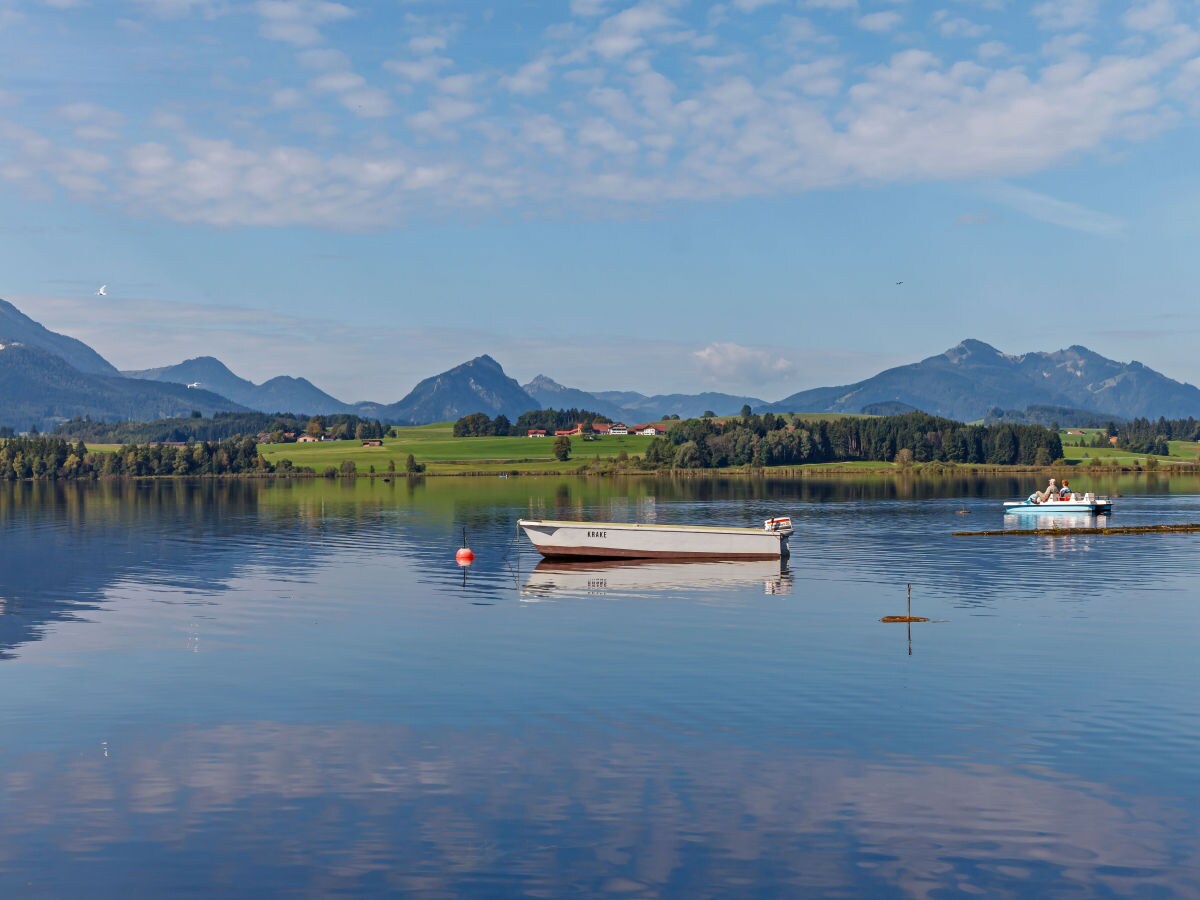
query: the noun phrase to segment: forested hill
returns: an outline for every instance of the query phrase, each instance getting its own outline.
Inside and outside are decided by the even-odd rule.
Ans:
[[[193,410],[209,415],[217,411],[240,410],[239,406],[223,397],[201,389],[190,390],[182,385],[141,381],[118,376],[82,372],[61,357],[31,345],[0,340],[0,423],[22,431],[34,426],[43,431],[56,422],[76,416],[90,415],[97,418],[150,420],[166,416],[187,415]]]
[[[210,418],[192,416],[167,418],[146,422],[108,422],[76,417],[54,428],[54,435],[76,441],[110,444],[134,444],[162,442],[217,441],[266,433],[270,439],[283,440],[284,433],[303,434],[313,422],[320,422],[319,434],[327,434],[334,439],[382,438],[389,428],[380,421],[347,414],[341,414],[312,418],[287,414],[246,413],[219,413]]]
[[[722,422],[710,419],[685,420],[672,426],[665,437],[656,438],[647,449],[644,461],[653,468],[721,468],[735,466],[801,465],[811,463],[863,461],[904,462],[944,462],[1001,465],[1046,465],[1062,457],[1062,444],[1057,432],[1040,426],[1004,424],[972,425],[919,413],[877,418],[848,418],[829,421],[812,421],[767,413]]]

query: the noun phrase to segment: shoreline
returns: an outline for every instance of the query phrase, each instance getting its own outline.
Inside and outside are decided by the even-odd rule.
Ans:
[[[101,475],[78,478],[36,477],[14,479],[8,483],[55,482],[108,482],[132,480],[173,481],[194,480],[257,480],[284,479],[337,481],[351,479],[407,480],[425,478],[451,478],[582,477],[586,478],[659,477],[698,479],[722,477],[790,479],[877,477],[939,479],[961,477],[1055,476],[1070,471],[1075,477],[1144,475],[1158,477],[1200,476],[1200,463],[1166,463],[1155,466],[1033,466],[965,465],[934,462],[898,467],[891,463],[842,465],[832,464],[758,468],[735,467],[715,469],[589,469],[586,464],[576,469],[533,469],[437,471],[428,469],[417,473],[398,471],[340,473],[332,476],[317,472],[250,472],[217,474]],[[447,464],[440,461],[432,466]]]

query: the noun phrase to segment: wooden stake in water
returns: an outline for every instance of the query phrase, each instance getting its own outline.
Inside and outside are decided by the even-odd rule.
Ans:
[[[911,627],[912,622],[911,603],[911,583],[909,583],[907,587],[907,615],[908,621],[907,625],[908,655],[912,656],[912,650]]]
[[[911,610],[911,584],[907,585],[907,615],[903,616],[883,616],[880,621],[885,623],[918,622],[928,622],[928,618],[917,616],[913,616]]]

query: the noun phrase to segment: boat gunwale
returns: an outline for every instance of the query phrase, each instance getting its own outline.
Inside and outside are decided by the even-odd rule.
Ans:
[[[790,535],[793,531],[789,529],[770,530],[763,528],[736,526],[676,525],[652,523],[635,523],[589,522],[561,520],[529,520],[519,519],[517,523],[519,527],[536,526],[569,527],[573,528],[592,529],[660,530],[681,532],[696,531],[719,533],[770,535]]]
[[[1093,502],[1058,501],[1054,502],[1037,504],[1026,501],[1006,501],[1002,504],[1006,512],[1026,511],[1041,513],[1097,512],[1103,510],[1111,510],[1113,504],[1111,500],[1098,500]]]

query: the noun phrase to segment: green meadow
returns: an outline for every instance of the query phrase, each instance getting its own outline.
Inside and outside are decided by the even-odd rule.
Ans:
[[[554,459],[552,438],[531,438],[522,436],[458,438],[453,437],[453,423],[446,422],[420,426],[396,427],[391,436],[384,439],[382,447],[363,447],[358,440],[299,444],[262,444],[259,451],[272,463],[288,458],[294,465],[312,467],[319,474],[329,466],[339,467],[344,460],[353,460],[359,473],[368,473],[373,465],[377,473],[387,472],[390,461],[402,473],[409,453],[432,474],[456,474],[518,471],[529,472],[574,472],[584,463],[611,460],[623,451],[630,456],[642,454],[653,438],[648,436],[600,436],[590,441],[578,436],[571,437],[571,457],[565,461]]]
[[[1185,441],[1169,441],[1170,454],[1166,456],[1142,453],[1137,454],[1111,446],[1101,447],[1088,446],[1101,429],[1071,429],[1077,431],[1083,430],[1083,434],[1068,434],[1066,430],[1059,433],[1063,446],[1064,458],[1075,465],[1087,465],[1094,459],[1100,459],[1103,465],[1118,466],[1145,465],[1148,459],[1155,459],[1161,465],[1168,466],[1174,464],[1194,464],[1200,461],[1200,443]]]
[[[584,464],[612,462],[623,450],[630,457],[643,454],[653,438],[646,436],[599,436],[592,440],[571,437],[571,457],[564,462],[553,458],[553,438],[505,437],[454,438],[452,422],[394,428],[381,447],[363,447],[359,441],[338,441],[317,443],[261,444],[258,449],[272,464],[288,458],[295,466],[310,467],[319,475],[329,467],[339,468],[345,460],[353,461],[359,474],[386,473],[391,462],[402,473],[409,453],[431,474],[508,473],[574,473]],[[1082,435],[1060,432],[1065,460],[1072,466],[1086,466],[1095,458],[1105,466],[1145,466],[1150,458],[1166,469],[1175,464],[1200,463],[1200,443],[1170,441],[1170,456],[1135,454],[1112,447],[1087,447],[1096,430],[1090,428]],[[891,469],[893,464],[874,460],[779,467],[785,469],[882,472]],[[95,444],[88,449],[110,452],[119,448],[115,445]],[[802,417],[809,420],[841,418],[834,414],[818,414]]]

